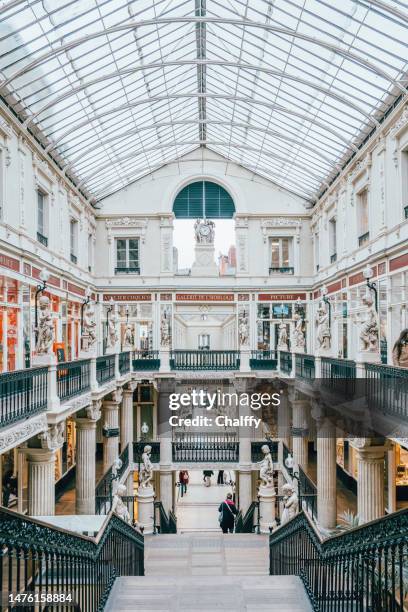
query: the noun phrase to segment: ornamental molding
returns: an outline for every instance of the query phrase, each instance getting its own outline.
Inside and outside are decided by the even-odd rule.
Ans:
[[[125,217],[114,218],[105,220],[105,224],[107,229],[116,228],[120,228],[124,227],[126,228],[130,227],[135,228],[139,228],[143,229],[146,228],[148,222],[146,218],[142,219],[136,217],[124,216]]]
[[[287,227],[294,228],[301,227],[302,223],[302,218],[286,217],[276,217],[278,218],[266,219],[262,219],[261,223],[261,227],[266,229],[270,228],[283,227]]]
[[[39,178],[38,173],[40,172],[52,183],[55,179],[54,175],[46,161],[41,159],[35,152],[33,158],[34,180],[37,185],[39,182]]]
[[[65,421],[61,421],[60,423],[49,426],[46,431],[39,433],[38,437],[41,443],[41,447],[46,450],[52,451],[61,448],[64,442]]]
[[[24,422],[23,424],[19,423],[12,427],[7,431],[0,433],[0,452],[3,453],[24,442],[35,435],[48,429],[47,420],[46,415],[41,415],[36,417],[30,418],[29,422]]]
[[[0,118],[0,131],[3,135],[6,138],[11,139],[13,134],[13,131],[11,126],[7,121],[2,118]]]
[[[407,104],[404,108],[400,117],[393,127],[390,129],[389,134],[390,134],[392,138],[397,139],[400,135],[401,132],[406,128],[408,128],[408,106]]]
[[[367,173],[367,180],[369,183],[370,176],[370,172],[372,164],[372,158],[371,153],[367,153],[365,157],[361,160],[357,162],[355,166],[348,176],[348,183],[351,184],[355,183],[360,176],[364,173]]]
[[[88,419],[92,421],[97,421],[99,420],[101,416],[101,412],[102,400],[96,400],[92,401],[91,405],[86,408],[86,414]]]
[[[66,405],[69,409],[69,413],[74,413],[90,405],[92,401],[91,394],[92,393],[87,393],[80,396],[80,397],[73,400],[68,400],[67,404]]]
[[[235,228],[238,229],[247,229],[249,225],[249,222],[247,217],[237,217],[235,221]]]

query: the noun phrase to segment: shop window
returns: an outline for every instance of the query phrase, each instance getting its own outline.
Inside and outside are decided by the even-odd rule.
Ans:
[[[78,250],[78,223],[75,219],[71,219],[70,222],[70,258],[72,263],[77,264]]]
[[[269,273],[280,273],[293,274],[294,270],[292,260],[292,238],[285,237],[281,238],[272,237],[271,240],[271,252]]]
[[[39,190],[37,192],[37,240],[45,246],[48,246],[48,240],[47,233],[48,235],[47,218],[47,198],[45,194]]]
[[[368,199],[368,190],[364,188],[357,196],[357,210],[358,242],[360,247],[367,243],[369,240],[369,222]]]
[[[116,239],[116,261],[115,274],[125,273],[140,274],[139,245],[139,238],[128,238],[122,239]]]

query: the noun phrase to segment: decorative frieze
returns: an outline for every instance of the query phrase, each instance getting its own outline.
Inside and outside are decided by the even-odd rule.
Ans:
[[[47,419],[45,415],[42,415],[30,418],[30,420],[15,425],[7,430],[0,433],[0,453],[3,453],[12,448],[19,445],[33,436],[47,429]]]

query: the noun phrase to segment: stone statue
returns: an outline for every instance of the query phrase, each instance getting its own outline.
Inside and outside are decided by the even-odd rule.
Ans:
[[[123,344],[124,348],[129,348],[133,347],[134,342],[133,329],[133,325],[129,323],[127,323],[125,329]]]
[[[150,459],[151,451],[152,450],[150,445],[146,445],[143,452],[142,457],[142,464],[140,470],[139,483],[142,488],[145,488],[149,487],[153,476],[153,467]]]
[[[283,499],[283,511],[281,519],[281,525],[283,525],[296,516],[299,510],[298,505],[298,497],[296,492],[294,488],[291,484],[287,483],[282,487]]]
[[[263,487],[273,487],[273,463],[269,446],[265,443],[261,448],[261,450],[264,455],[264,459],[260,463],[260,477],[262,482],[261,485]]]
[[[127,523],[131,525],[131,518],[128,509],[123,501],[122,497],[126,494],[126,485],[120,484],[117,488],[116,492],[113,498],[113,506],[115,514]]]
[[[278,349],[281,350],[287,351],[288,349],[287,336],[287,332],[286,325],[282,320],[279,326],[279,328]]]
[[[360,350],[365,351],[378,351],[379,327],[377,313],[373,303],[373,299],[370,294],[366,294],[362,300],[362,302],[366,307],[366,316],[365,320],[361,325],[359,338],[361,347]]]
[[[165,347],[169,347],[171,342],[170,324],[170,320],[169,316],[167,312],[162,313],[161,324],[160,330],[161,330],[160,338],[160,342],[161,346]]]
[[[295,313],[293,317],[295,321],[295,328],[293,334],[293,341],[294,349],[299,351],[304,352],[305,346],[305,336],[303,330],[303,320],[299,314]]]
[[[38,322],[36,351],[38,355],[46,355],[51,353],[53,343],[55,334],[50,307],[50,301],[48,297],[44,295],[42,295],[39,300],[39,317]]]
[[[249,342],[249,323],[247,315],[245,309],[239,315],[239,324],[238,328],[239,334],[239,341],[240,345],[247,345]]]
[[[118,339],[116,322],[117,324],[117,316],[112,311],[108,320],[108,346],[113,349],[116,345]]]
[[[87,347],[89,348],[93,346],[96,341],[96,329],[95,314],[95,310],[93,302],[89,302],[86,306],[84,310],[83,323],[83,336],[87,336]]]
[[[215,224],[213,221],[206,219],[203,220],[197,219],[194,225],[195,239],[197,244],[213,244],[215,235]]]
[[[329,314],[327,305],[325,302],[321,301],[318,308],[316,317],[317,329],[317,348],[324,350],[329,350],[331,342],[331,334],[329,322]]]

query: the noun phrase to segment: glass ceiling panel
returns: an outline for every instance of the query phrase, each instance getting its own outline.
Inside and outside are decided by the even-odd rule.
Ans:
[[[12,0],[0,7],[0,67],[1,93],[10,106],[87,197],[98,200],[169,162],[204,146],[310,200],[315,200],[394,102],[406,92],[408,53],[408,1],[398,0],[212,0]]]

